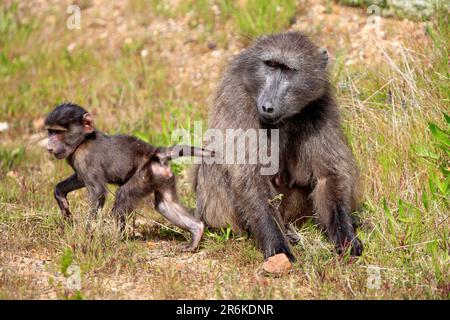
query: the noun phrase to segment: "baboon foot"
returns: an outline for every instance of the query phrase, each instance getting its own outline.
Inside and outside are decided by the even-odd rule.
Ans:
[[[272,247],[268,250],[269,249],[264,250],[264,254],[265,260],[275,255],[283,253],[288,257],[291,262],[295,262],[296,260],[295,256],[293,255],[289,246],[286,241],[282,241],[284,242],[279,243],[276,245],[270,246]]]
[[[350,252],[352,256],[361,256],[363,251],[363,246],[361,241],[357,238],[356,237],[353,241],[352,246],[351,252]]]
[[[199,246],[192,243],[192,241],[187,244],[180,245],[179,247],[179,251],[182,252],[195,252],[197,251]]]
[[[192,235],[192,238],[190,242],[181,246],[180,249],[183,252],[193,252],[197,251],[202,237],[204,232],[204,226],[203,222],[199,221],[199,222],[195,230],[196,231],[191,231]]]
[[[60,220],[60,225],[63,229],[66,225],[73,226],[74,222],[73,216],[69,213],[68,215],[63,215],[63,219]]]
[[[336,245],[337,254],[342,255],[347,251],[349,247],[351,247],[350,251],[350,255],[355,256],[360,256],[362,255],[363,247],[362,243],[356,236],[354,239],[349,241],[346,239],[342,242]]]

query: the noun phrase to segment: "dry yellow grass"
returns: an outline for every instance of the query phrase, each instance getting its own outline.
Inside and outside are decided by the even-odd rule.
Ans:
[[[175,230],[147,206],[140,207],[134,237],[120,241],[106,216],[90,240],[84,231],[86,204],[83,190],[68,197],[78,222],[64,227],[51,192],[55,184],[71,172],[66,163],[54,161],[39,145],[42,118],[56,103],[71,100],[93,111],[99,128],[107,132],[140,134],[156,144],[169,144],[172,129],[186,128],[196,120],[205,120],[210,96],[225,64],[250,41],[249,33],[268,32],[256,23],[256,30],[241,14],[254,10],[249,1],[236,11],[228,1],[116,1],[90,0],[77,2],[81,7],[81,31],[66,28],[66,3],[46,1],[8,3],[0,5],[0,122],[8,122],[9,130],[0,133],[0,298],[10,299],[73,298],[97,299],[102,298],[214,298],[296,299],[309,298],[341,299],[379,298],[450,299],[448,180],[438,166],[448,167],[448,154],[436,147],[427,122],[446,128],[442,113],[449,110],[447,14],[426,23],[382,18],[378,33],[370,23],[364,10],[339,6],[328,1],[292,1],[296,14],[295,21],[280,20],[276,30],[302,30],[327,47],[333,57],[332,75],[343,115],[345,130],[361,169],[364,188],[364,208],[359,214],[362,224],[359,235],[365,245],[364,255],[359,259],[337,257],[328,242],[311,223],[298,230],[302,241],[293,249],[299,260],[290,274],[279,278],[264,277],[260,271],[263,258],[250,239],[233,237],[225,231],[206,235],[199,254],[180,254],[175,247],[186,235]],[[82,286],[79,292],[67,289],[67,266],[71,264],[80,265]],[[186,167],[178,166],[179,189],[185,204],[195,204],[186,176]],[[380,274],[380,286],[370,287],[373,276]],[[424,151],[436,153],[437,159],[422,157]],[[262,12],[256,19],[270,19],[271,14]],[[105,214],[112,204],[110,195]]]

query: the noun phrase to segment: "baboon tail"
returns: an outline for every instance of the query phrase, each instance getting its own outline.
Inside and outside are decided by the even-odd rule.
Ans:
[[[160,157],[163,157],[169,160],[175,159],[181,157],[191,156],[200,157],[214,157],[214,151],[212,151],[205,149],[192,146],[183,145],[170,146],[172,147],[161,148],[158,153]]]

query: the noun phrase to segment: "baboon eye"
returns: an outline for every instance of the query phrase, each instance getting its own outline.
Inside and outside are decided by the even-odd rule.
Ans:
[[[270,67],[275,68],[277,67],[277,63],[276,62],[271,60],[266,60],[268,61],[264,61],[265,64]]]
[[[270,67],[280,69],[285,71],[290,70],[294,70],[286,65],[273,60],[267,60],[263,63]]]
[[[53,129],[49,129],[47,130],[49,135],[61,134],[65,131],[61,130]]]

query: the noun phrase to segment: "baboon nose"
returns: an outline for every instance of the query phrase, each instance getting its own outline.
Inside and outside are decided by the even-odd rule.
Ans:
[[[54,149],[52,147],[48,146],[47,145],[47,150],[48,152],[53,154],[54,153]]]
[[[269,114],[274,112],[274,108],[269,104],[268,105],[264,105],[263,104],[262,109],[265,113],[269,113]]]

